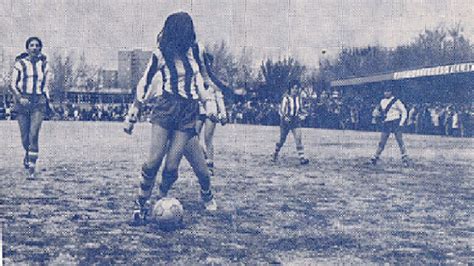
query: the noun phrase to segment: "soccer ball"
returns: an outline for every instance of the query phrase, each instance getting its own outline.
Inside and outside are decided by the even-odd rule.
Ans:
[[[164,228],[171,228],[180,226],[182,224],[184,211],[182,205],[177,199],[173,198],[163,198],[157,201],[153,207],[151,215],[152,221],[154,223],[158,226]]]

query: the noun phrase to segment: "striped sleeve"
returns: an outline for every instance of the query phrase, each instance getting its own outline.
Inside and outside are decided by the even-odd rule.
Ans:
[[[284,96],[282,100],[282,101],[279,111],[280,117],[288,116],[286,112],[288,107],[288,100],[286,96]]]
[[[10,88],[13,94],[14,93],[18,98],[21,94],[21,91],[19,87],[18,86],[19,83],[21,78],[21,69],[22,69],[21,65],[19,61],[16,61],[13,67],[11,75],[11,81]]]
[[[300,96],[298,96],[299,108],[298,113],[304,113],[306,112],[305,107],[303,102],[303,98],[300,94]]]
[[[159,54],[156,50],[152,55],[148,63],[144,73],[142,77],[137,85],[136,92],[136,100],[141,103],[148,99],[151,94],[150,90],[153,79],[158,72],[161,67],[163,67],[163,60]]]
[[[195,61],[198,66],[198,73],[195,74],[195,82],[197,93],[201,102],[204,102],[213,101],[215,105],[215,94],[213,88],[210,87],[210,82],[208,74],[204,65],[204,60],[203,53],[200,49],[201,45],[200,47],[197,43],[192,47],[192,55]],[[205,88],[209,86],[209,89]]]
[[[51,73],[50,69],[49,64],[46,60],[43,64],[44,64],[44,85],[43,89],[46,97],[48,99],[50,99],[50,87],[51,81],[53,78],[53,73]]]

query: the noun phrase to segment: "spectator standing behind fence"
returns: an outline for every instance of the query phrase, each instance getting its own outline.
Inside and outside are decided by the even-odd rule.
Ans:
[[[456,137],[461,136],[460,132],[461,126],[461,124],[459,112],[455,106],[453,112],[451,124],[451,135]]]
[[[408,127],[408,131],[412,133],[413,133],[417,132],[417,128],[418,120],[420,120],[416,117],[419,117],[419,113],[417,105],[416,104],[412,106],[409,112],[407,125]]]
[[[437,105],[433,108],[432,107],[430,111],[431,121],[431,129],[432,127],[431,133],[433,133],[437,135],[442,133],[441,125],[440,120],[441,120],[442,112],[441,108]]]
[[[443,114],[444,114],[443,124],[444,128],[444,135],[448,136],[452,135],[453,118],[454,112],[455,114],[454,110],[453,105],[448,105],[445,110]]]
[[[354,106],[351,107],[350,112],[351,129],[356,130],[358,130],[359,124],[359,111],[358,107],[354,105]]]

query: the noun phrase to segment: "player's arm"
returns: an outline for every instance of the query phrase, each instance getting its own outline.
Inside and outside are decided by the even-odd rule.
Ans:
[[[288,120],[289,118],[286,113],[288,105],[288,101],[287,97],[283,97],[280,107],[279,112],[281,118],[285,120]]]
[[[10,90],[16,100],[19,101],[22,95],[20,89],[18,88],[18,84],[20,80],[21,76],[21,67],[19,62],[17,61],[14,65],[14,66],[11,73],[11,77]]]
[[[224,98],[224,96],[222,92],[219,88],[215,88],[215,93],[217,108],[218,114],[218,118],[221,123],[225,123],[227,120],[227,113]]]
[[[397,100],[396,104],[398,109],[401,113],[400,126],[403,126],[405,124],[407,117],[407,111],[404,104],[399,100]]]
[[[213,117],[217,117],[217,106],[215,92],[213,86],[210,86],[210,79],[206,70],[204,63],[204,59],[203,54],[200,49],[200,46],[196,43],[192,48],[193,56],[198,65],[199,71],[195,76],[195,83],[199,97],[199,99],[204,106],[206,111],[206,115],[211,118]]]
[[[301,96],[299,97],[298,98],[300,108],[299,113],[298,115],[300,120],[305,120],[308,114],[308,112],[306,106],[304,106],[302,97]]]
[[[53,74],[50,69],[49,63],[46,58],[47,57],[43,55],[44,77],[44,88],[43,86],[44,94],[45,96],[48,101],[51,99],[50,90],[50,85],[53,78]]]
[[[154,52],[151,57],[148,63],[144,73],[142,77],[138,83],[136,89],[136,95],[135,100],[141,104],[142,104],[151,97],[152,93],[151,89],[153,80],[155,76],[163,65],[163,59],[159,56],[157,52]]]
[[[141,108],[145,103],[153,94],[152,83],[156,74],[157,74],[163,63],[157,53],[153,53],[148,63],[144,73],[137,85],[135,98],[133,102],[130,106],[126,115],[125,120],[124,131],[129,134],[133,132],[134,125],[138,120],[139,113]],[[159,86],[163,83],[161,79],[158,86]]]
[[[372,112],[372,117],[377,118],[381,116],[382,115],[381,106],[380,104],[376,106]]]

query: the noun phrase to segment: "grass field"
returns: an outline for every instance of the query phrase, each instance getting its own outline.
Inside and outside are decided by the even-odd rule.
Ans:
[[[311,165],[299,167],[292,136],[287,143],[277,164],[269,160],[278,136],[278,127],[230,125],[218,128],[215,140],[216,150],[216,175],[213,182],[220,210],[211,215],[202,210],[199,199],[199,186],[187,163],[183,163],[179,179],[169,194],[181,201],[185,209],[185,229],[165,233],[150,227],[131,227],[127,225],[137,190],[139,170],[148,152],[150,128],[148,124],[139,124],[133,136],[123,134],[120,123],[74,122],[45,122],[41,131],[38,180],[27,180],[21,164],[23,154],[17,123],[2,121],[0,125],[0,174],[4,261],[6,265],[13,263],[40,264],[164,264],[174,263],[185,264],[267,264],[272,263],[299,264],[434,263],[472,263],[474,259],[474,222],[472,214],[474,200],[473,169],[473,139],[460,139],[431,136],[406,135],[405,141],[416,166],[406,169],[401,167],[399,152],[393,137],[389,141],[380,167],[361,166],[374,151],[379,137],[377,133],[304,129],[304,142]]]

